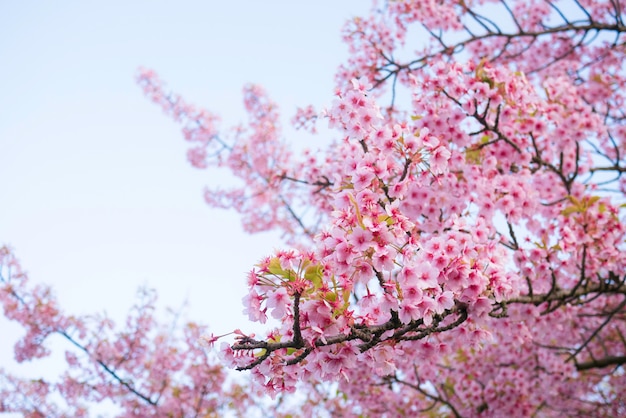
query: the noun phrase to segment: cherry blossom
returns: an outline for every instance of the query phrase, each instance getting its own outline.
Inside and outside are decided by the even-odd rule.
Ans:
[[[374,3],[370,15],[349,20],[341,35],[350,53],[336,73],[336,88],[322,111],[306,105],[295,111],[294,126],[314,133],[321,122],[335,132],[327,148],[295,152],[282,136],[279,108],[259,85],[245,86],[242,101],[250,120],[230,130],[220,127],[217,115],[193,106],[169,90],[152,70],[140,70],[137,81],[147,96],[182,126],[183,137],[192,144],[187,158],[195,168],[223,168],[241,180],[241,186],[228,190],[208,187],[204,196],[209,205],[238,211],[247,232],[280,230],[286,246],[269,254],[250,270],[243,305],[249,320],[266,324],[267,333],[259,337],[237,330],[233,344],[222,340],[219,356],[224,366],[248,371],[252,381],[247,387],[228,386],[222,367],[207,359],[199,341],[211,346],[221,339],[190,323],[177,343],[168,339],[152,316],[153,294],[145,291],[126,325],[127,331],[117,333],[105,317],[94,321],[64,315],[49,288],[28,285],[11,251],[3,249],[2,303],[7,317],[25,326],[26,334],[16,347],[17,358],[23,361],[49,355],[44,342],[50,334],[61,334],[79,350],[67,353],[68,374],[57,388],[68,399],[71,415],[86,415],[84,402],[114,397],[128,414],[165,414],[185,416],[253,405],[262,394],[276,398],[274,415],[296,413],[306,416],[454,416],[458,417],[625,416],[626,360],[626,228],[624,213],[626,136],[623,11],[626,3],[618,1],[400,0]],[[0,388],[10,398],[1,408],[26,411],[34,416],[60,416],[59,407],[47,398],[55,386],[48,382],[24,382],[7,375]],[[292,411],[279,402],[298,390],[306,394],[304,402],[295,397]],[[28,398],[47,399],[36,408],[21,407]]]

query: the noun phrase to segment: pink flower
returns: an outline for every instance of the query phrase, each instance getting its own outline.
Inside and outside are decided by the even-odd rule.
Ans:
[[[435,174],[440,174],[444,172],[447,167],[447,163],[451,156],[450,152],[445,146],[440,146],[435,148],[431,155],[429,160],[430,170]]]
[[[446,310],[450,309],[455,305],[454,298],[454,294],[450,291],[444,291],[435,297],[436,304],[435,311],[436,313],[441,314]]]
[[[280,287],[275,290],[267,293],[269,293],[266,299],[266,307],[271,310],[271,316],[276,319],[280,319],[284,317],[287,313],[289,309],[290,298],[285,288],[284,287]]]
[[[439,287],[438,281],[439,271],[433,267],[430,263],[426,262],[421,262],[416,268],[415,273],[417,280],[417,285],[423,289],[433,289]]]
[[[409,300],[406,300],[401,303],[400,308],[398,314],[399,319],[404,323],[408,323],[421,317],[421,311],[418,306],[418,305]]]
[[[354,250],[358,252],[364,252],[369,249],[372,245],[372,233],[368,230],[356,227],[352,232],[349,237],[349,241],[352,245]]]
[[[370,167],[359,166],[352,176],[352,183],[356,191],[361,190],[367,188],[375,178],[375,175]]]
[[[264,299],[253,290],[245,296],[242,300],[244,307],[243,313],[248,315],[249,319],[254,322],[266,323],[267,318],[266,313],[266,308],[261,309],[261,303]]]

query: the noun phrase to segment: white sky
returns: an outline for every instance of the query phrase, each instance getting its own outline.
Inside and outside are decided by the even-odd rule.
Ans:
[[[281,107],[286,127],[297,105],[316,104],[319,108],[332,100],[334,70],[347,54],[338,32],[346,18],[367,12],[370,3],[365,0],[300,2],[290,1],[113,1],[101,2],[68,1],[52,2],[0,1],[0,244],[11,244],[33,282],[50,283],[67,312],[78,314],[106,311],[119,321],[132,304],[136,289],[143,283],[158,290],[161,306],[180,307],[185,299],[189,300],[189,318],[210,324],[212,332],[227,332],[234,328],[251,329],[242,312],[241,298],[245,295],[245,273],[262,257],[281,244],[276,234],[244,235],[236,214],[209,208],[202,200],[203,185],[218,185],[225,179],[191,168],[184,157],[187,146],[176,124],[145,98],[133,78],[139,65],[155,69],[167,83],[189,101],[220,113],[226,124],[244,119],[241,89],[247,81],[262,84]],[[21,329],[0,318],[0,367],[12,367],[12,346]]]

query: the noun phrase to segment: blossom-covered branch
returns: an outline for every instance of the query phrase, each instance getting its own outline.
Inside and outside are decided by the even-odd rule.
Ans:
[[[394,405],[389,416],[406,416],[421,410],[460,416],[517,416],[573,414],[618,414],[626,411],[618,395],[624,383],[622,364],[626,347],[623,315],[626,273],[624,214],[626,131],[623,107],[626,78],[623,66],[626,42],[621,3],[614,1],[464,1],[420,2],[403,0],[376,4],[370,16],[351,19],[343,33],[351,54],[338,73],[335,101],[320,115],[300,109],[293,122],[314,131],[314,124],[325,120],[337,133],[337,140],[317,158],[284,159],[279,166],[262,165],[303,199],[297,206],[307,206],[317,221],[307,241],[263,259],[248,276],[250,291],[244,299],[245,311],[253,322],[279,321],[263,340],[242,333],[234,345],[222,347],[223,359],[238,370],[248,369],[268,394],[294,390],[297,382],[337,381],[352,411],[381,411],[384,405]],[[288,155],[283,142],[273,138],[275,155]],[[263,212],[251,206],[242,211],[246,217],[260,217]],[[270,197],[286,208],[283,192]],[[390,83],[391,107],[385,93]],[[244,159],[233,151],[228,158]],[[253,181],[243,187],[254,191]]]
[[[0,412],[19,412],[31,417],[42,417],[90,416],[90,405],[108,398],[121,414],[128,416],[197,416],[229,410],[242,414],[247,408],[256,408],[256,400],[238,385],[228,383],[226,371],[207,356],[198,342],[206,332],[206,328],[190,322],[174,333],[167,327],[159,327],[154,318],[155,293],[144,289],[139,294],[139,301],[129,314],[123,331],[114,331],[114,324],[107,317],[78,317],[65,315],[48,287],[31,285],[26,274],[9,248],[3,246],[0,250],[0,303],[7,318],[23,326],[27,332],[15,346],[15,358],[20,362],[31,361],[48,356],[47,341],[52,335],[61,336],[67,343],[65,372],[56,379],[30,379],[18,377],[4,370],[0,371]],[[64,400],[63,404],[58,402],[59,396]]]

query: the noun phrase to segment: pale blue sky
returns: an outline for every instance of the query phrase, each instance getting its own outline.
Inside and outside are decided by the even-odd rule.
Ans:
[[[33,282],[49,282],[68,311],[79,314],[105,310],[119,320],[132,303],[136,288],[144,283],[159,290],[161,306],[180,306],[185,299],[189,300],[191,318],[210,324],[214,332],[224,332],[236,327],[252,329],[241,312],[246,273],[256,261],[281,243],[273,233],[250,236],[242,233],[237,215],[208,208],[201,199],[203,186],[225,180],[191,168],[185,158],[186,147],[178,126],[143,96],[133,79],[139,65],[155,69],[170,86],[190,101],[220,113],[226,123],[244,119],[240,89],[247,81],[263,84],[283,111],[285,126],[297,105],[324,105],[332,100],[334,70],[347,54],[338,32],[344,21],[352,15],[365,13],[370,6],[366,0],[301,2],[287,1],[111,1],[103,2],[67,1],[50,2],[0,1],[0,243],[12,245]],[[18,328],[1,319],[0,363],[7,364]]]

